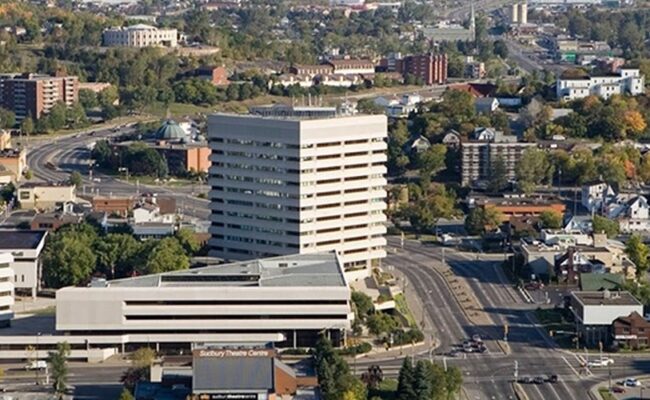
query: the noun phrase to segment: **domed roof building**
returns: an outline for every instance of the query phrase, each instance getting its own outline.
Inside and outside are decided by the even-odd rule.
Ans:
[[[188,139],[187,134],[180,126],[176,121],[170,119],[166,119],[160,127],[155,134],[156,139],[160,140],[173,141],[183,141]]]

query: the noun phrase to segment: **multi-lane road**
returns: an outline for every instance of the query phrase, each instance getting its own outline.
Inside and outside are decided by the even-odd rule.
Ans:
[[[412,291],[420,300],[426,316],[425,332],[433,334],[441,344],[432,354],[436,361],[458,366],[463,371],[465,391],[471,399],[516,399],[512,384],[514,378],[516,361],[518,377],[531,377],[557,374],[560,382],[552,383],[522,385],[530,400],[554,400],[587,399],[589,389],[596,383],[608,379],[608,369],[585,371],[580,367],[585,357],[559,348],[548,334],[535,323],[533,311],[538,306],[526,303],[525,298],[508,283],[500,268],[504,255],[480,255],[478,261],[475,254],[468,254],[447,249],[444,259],[456,276],[464,278],[492,322],[483,326],[473,325],[453,295],[444,278],[433,267],[442,262],[442,248],[434,246],[425,246],[416,241],[405,241],[402,249],[398,238],[389,238],[389,255],[385,262],[408,280],[407,291]],[[611,367],[613,380],[650,372],[650,359],[635,357],[615,356],[616,363]],[[487,341],[489,352],[485,354],[471,354],[461,357],[448,357],[444,356],[453,346],[474,335],[481,334]],[[402,361],[398,359],[360,361],[356,367],[360,373],[368,364],[379,363],[387,375],[396,375]],[[507,351],[502,351],[503,347],[497,346],[496,339],[502,340],[506,323],[509,327]],[[428,358],[431,354],[423,352],[418,357]]]
[[[28,153],[27,159],[29,167],[36,178],[46,181],[58,182],[69,178],[71,172],[75,170],[80,172],[83,177],[83,186],[80,193],[119,196],[132,196],[139,193],[152,192],[174,197],[182,214],[200,219],[207,220],[209,216],[209,201],[194,196],[199,193],[207,193],[208,189],[205,185],[171,186],[160,185],[152,186],[139,184],[136,178],[132,178],[128,181],[94,171],[91,180],[90,171],[91,163],[89,145],[99,140],[132,131],[132,128],[124,128],[118,131],[108,129],[95,131],[91,136],[88,132],[35,142],[27,145]]]

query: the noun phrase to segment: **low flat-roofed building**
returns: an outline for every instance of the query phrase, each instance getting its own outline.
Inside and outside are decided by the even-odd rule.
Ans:
[[[92,209],[97,212],[104,212],[110,215],[118,215],[126,218],[134,206],[134,199],[131,197],[116,197],[96,196],[91,199]]]
[[[10,253],[13,257],[13,262],[10,264],[13,271],[13,281],[14,289],[18,289],[29,291],[33,298],[36,296],[37,291],[40,287],[41,274],[40,257],[45,244],[45,240],[47,236],[47,231],[15,230],[0,230],[0,253]]]
[[[12,181],[16,182],[20,180],[24,172],[27,167],[26,155],[26,151],[23,149],[15,149],[7,148],[0,151],[0,170],[4,169],[12,174]]]
[[[476,206],[484,208],[491,208],[495,209],[501,213],[503,222],[508,221],[511,216],[540,216],[543,212],[548,211],[555,212],[563,215],[566,208],[565,204],[558,200],[550,198],[529,198],[525,197],[515,198],[492,198],[484,197],[476,200]]]
[[[594,346],[601,342],[605,344],[609,343],[611,339],[611,327],[613,322],[618,318],[627,316],[634,312],[643,315],[643,305],[630,293],[626,291],[617,292],[606,290],[591,292],[583,291],[581,292],[577,291],[571,292],[570,299],[570,307],[576,319],[576,327],[584,343],[588,346]]]
[[[18,200],[22,209],[29,209],[48,210],[60,207],[67,202],[76,202],[75,185],[64,183],[23,183],[17,190],[18,196]]]
[[[340,259],[335,252],[283,256],[219,265],[104,282],[86,287],[69,287],[58,290],[56,296],[56,330],[67,335],[128,335],[145,332],[152,335],[151,343],[155,343],[156,334],[189,348],[199,334],[233,334],[268,342],[269,335],[276,337],[275,345],[281,347],[312,347],[321,332],[326,332],[337,346],[343,344],[345,332],[351,328],[350,292]]]

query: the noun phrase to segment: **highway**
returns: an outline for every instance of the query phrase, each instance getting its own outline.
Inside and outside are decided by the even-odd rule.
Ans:
[[[389,238],[389,254],[384,263],[408,279],[407,291],[414,291],[426,311],[425,334],[434,334],[441,345],[431,353],[423,352],[418,357],[427,358],[431,356],[438,362],[446,361],[448,365],[456,365],[461,368],[464,378],[464,388],[470,399],[515,399],[512,387],[516,361],[518,365],[518,377],[531,377],[557,374],[560,380],[556,384],[522,385],[530,400],[560,400],[588,398],[588,389],[593,385],[608,378],[608,369],[583,371],[580,366],[584,359],[583,355],[560,349],[544,330],[535,324],[533,312],[537,305],[526,303],[522,295],[506,280],[499,266],[503,259],[501,254],[482,254],[477,262],[474,254],[461,253],[449,248],[445,253],[445,261],[457,276],[465,278],[492,322],[486,326],[476,326],[471,323],[452,294],[445,280],[432,266],[442,262],[441,246],[425,246],[416,241],[406,240],[401,250],[399,238]],[[650,360],[646,357],[628,357],[614,355],[615,363],[611,368],[612,377],[615,381],[625,377],[650,372]],[[456,358],[444,356],[452,347],[476,333],[481,334],[489,348],[488,354],[472,354]],[[355,369],[360,373],[370,364],[379,363],[387,376],[396,376],[401,363],[400,358],[376,361],[358,361]],[[509,354],[504,353],[496,344],[496,339],[503,339],[505,323],[509,326],[508,343],[510,350]]]
[[[192,194],[207,193],[208,187],[204,185],[177,186],[149,185],[138,184],[137,178],[131,177],[129,181],[93,171],[92,180],[90,176],[90,151],[88,147],[91,143],[117,135],[131,132],[134,128],[124,128],[117,132],[110,129],[99,130],[90,135],[90,131],[78,134],[55,138],[51,140],[41,140],[27,145],[28,152],[27,161],[30,169],[35,177],[44,181],[58,182],[68,179],[73,170],[79,171],[83,177],[83,186],[78,194],[91,194],[109,196],[132,196],[139,193],[151,192],[173,197],[177,200],[177,205],[183,215],[205,220],[209,219],[209,200],[201,199]],[[52,163],[57,169],[47,168],[46,163]]]

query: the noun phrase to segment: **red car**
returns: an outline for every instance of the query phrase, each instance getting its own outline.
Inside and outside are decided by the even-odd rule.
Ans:
[[[625,389],[623,387],[617,386],[615,386],[612,388],[612,392],[617,393],[625,393]]]

